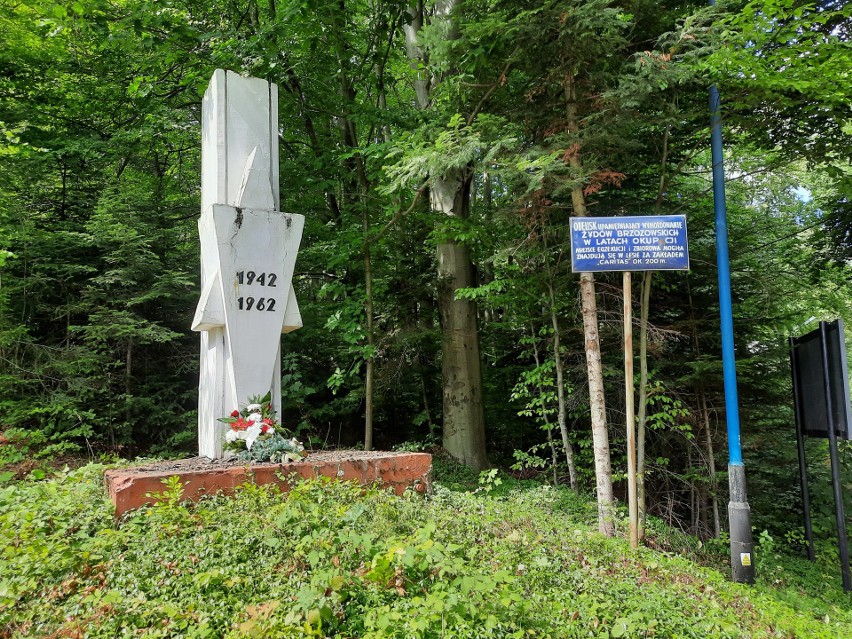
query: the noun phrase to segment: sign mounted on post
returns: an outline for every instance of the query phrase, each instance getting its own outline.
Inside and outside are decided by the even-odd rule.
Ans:
[[[850,412],[850,396],[844,332],[842,320],[838,320],[825,324],[824,329],[819,329],[802,336],[791,339],[794,398],[799,416],[799,427],[805,436],[829,438],[829,423],[833,423],[837,439],[852,440],[852,416]],[[830,400],[827,407],[826,387],[830,388]]]
[[[572,272],[644,271],[653,270],[689,270],[689,264],[686,220],[684,215],[667,216],[581,217],[570,217]]]
[[[632,290],[631,271],[689,270],[686,218],[682,215],[666,216],[580,217],[570,217],[572,271],[581,273],[622,271],[623,277],[624,303],[624,336],[626,417],[628,472],[628,493],[631,548],[638,548],[638,508],[636,484],[636,434],[632,411],[633,383],[632,308]]]
[[[846,523],[837,439],[852,439],[852,421],[850,417],[849,388],[843,322],[839,319],[834,322],[820,322],[820,328],[804,336],[789,339],[800,474],[805,520],[805,530],[810,561],[815,560],[810,512],[810,503],[804,442],[804,436],[824,437],[828,439],[835,502],[841,572],[844,591],[852,593],[852,576],[846,531]]]

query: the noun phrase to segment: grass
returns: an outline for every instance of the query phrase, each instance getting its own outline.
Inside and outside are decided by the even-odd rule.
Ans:
[[[103,465],[91,465],[42,479],[7,482],[0,487],[0,638],[35,637],[401,637],[808,637],[834,639],[852,635],[852,603],[840,587],[836,567],[817,565],[770,550],[758,565],[759,583],[752,587],[730,583],[720,559],[726,548],[700,546],[694,539],[654,524],[656,549],[631,550],[622,538],[608,539],[595,532],[595,505],[564,489],[494,477],[480,485],[475,475],[438,462],[435,494],[428,500],[413,494],[400,498],[377,489],[325,481],[304,481],[284,496],[267,487],[244,485],[235,498],[211,497],[196,505],[183,504],[179,483],[164,484],[162,504],[133,513],[117,526],[102,488]]]

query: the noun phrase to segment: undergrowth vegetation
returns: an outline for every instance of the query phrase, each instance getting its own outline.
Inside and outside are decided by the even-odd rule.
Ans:
[[[648,547],[633,552],[622,539],[608,539],[595,532],[595,506],[567,490],[485,474],[481,480],[441,466],[433,497],[409,494],[400,498],[378,489],[318,480],[300,482],[287,495],[265,486],[244,485],[235,498],[213,497],[194,505],[183,503],[181,485],[174,480],[163,485],[160,503],[115,522],[101,482],[104,466],[94,464],[45,479],[5,483],[0,493],[0,638],[34,637],[364,637],[699,637],[852,637],[852,609],[832,566],[815,565],[771,551],[760,566],[761,582],[753,588],[731,583],[715,549],[655,523]]]

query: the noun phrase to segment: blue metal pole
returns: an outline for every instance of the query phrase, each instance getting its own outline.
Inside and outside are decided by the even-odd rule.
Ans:
[[[715,85],[710,87],[711,139],[711,147],[717,258],[723,368],[729,454],[729,465],[743,465],[740,437],[740,428],[736,374],[729,260],[729,245],[726,212],[725,179],[724,170],[719,91]]]
[[[720,95],[717,87],[710,86],[711,146],[720,311],[720,321],[729,457],[728,471],[730,496],[728,506],[732,576],[735,582],[754,583],[754,546],[752,540],[750,520],[750,509],[747,500],[745,476],[740,439],[740,422],[739,418],[731,293],[724,169],[720,106]],[[715,5],[715,0],[709,0],[711,5]]]

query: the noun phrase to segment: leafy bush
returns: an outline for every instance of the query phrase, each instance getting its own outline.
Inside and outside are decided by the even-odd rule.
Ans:
[[[210,497],[195,505],[182,503],[182,487],[174,479],[163,486],[160,504],[132,513],[117,525],[102,490],[102,466],[92,465],[45,481],[10,483],[0,490],[0,635],[5,639],[57,636],[116,637],[419,637],[742,637],[804,636],[835,638],[852,632],[849,598],[826,581],[811,596],[794,590],[817,578],[815,573],[799,578],[796,560],[784,559],[773,573],[786,579],[782,591],[765,582],[752,589],[729,583],[726,575],[669,552],[631,551],[623,539],[607,539],[594,531],[595,507],[568,490],[508,480],[488,491],[460,492],[439,484],[428,500],[412,493],[400,498],[382,490],[322,479],[300,482],[283,496],[270,486],[243,485],[234,498]]]

